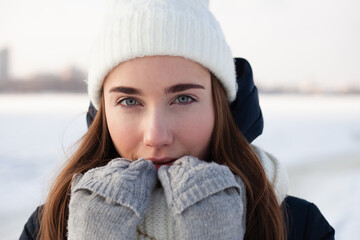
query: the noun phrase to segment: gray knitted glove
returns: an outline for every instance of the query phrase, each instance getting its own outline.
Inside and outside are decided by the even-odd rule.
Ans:
[[[68,233],[68,239],[91,239],[134,239],[137,226],[143,218],[149,202],[151,194],[157,180],[155,167],[150,161],[142,159],[132,162],[128,160],[119,158],[111,161],[105,166],[92,169],[85,173],[76,175],[73,181],[71,189],[71,196],[69,206]]]
[[[245,231],[246,199],[246,190],[239,177],[237,180],[228,167],[214,163],[208,163],[191,156],[186,156],[176,160],[172,166],[162,166],[158,171],[159,179],[164,188],[167,202],[173,213],[176,223],[176,236],[180,239],[243,239]]]

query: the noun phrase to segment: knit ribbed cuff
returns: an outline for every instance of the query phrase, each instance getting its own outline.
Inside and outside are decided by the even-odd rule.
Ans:
[[[86,189],[92,192],[94,192],[102,196],[108,200],[127,207],[133,210],[140,219],[145,212],[149,201],[152,190],[154,187],[157,180],[155,167],[149,160],[140,159],[134,162],[130,162],[124,159],[115,159],[105,166],[91,170],[84,174],[74,187],[73,192],[80,189]]]
[[[193,157],[186,156],[178,160],[171,166],[163,166],[158,171],[159,178],[165,190],[167,200],[169,207],[174,207],[174,214],[179,214],[189,207],[213,194],[232,187],[236,188],[239,194],[241,192],[240,187],[236,181],[234,176],[228,167],[214,163],[208,163],[197,159]]]

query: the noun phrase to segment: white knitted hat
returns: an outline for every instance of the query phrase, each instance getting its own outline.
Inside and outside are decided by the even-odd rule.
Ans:
[[[159,55],[180,56],[195,61],[211,71],[221,82],[225,89],[229,103],[235,99],[237,90],[235,68],[232,54],[218,22],[209,10],[209,0],[109,0],[109,5],[105,16],[105,20],[94,48],[90,61],[88,77],[88,91],[90,99],[97,110],[99,106],[103,82],[107,74],[115,67],[122,62],[139,57]]]

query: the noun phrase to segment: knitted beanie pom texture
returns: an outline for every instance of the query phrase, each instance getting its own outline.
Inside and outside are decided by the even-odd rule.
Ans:
[[[227,94],[228,101],[231,102],[235,99],[237,90],[235,67],[231,51],[225,39],[224,35],[218,22],[209,10],[209,0],[109,0],[102,27],[93,49],[89,64],[89,70],[87,83],[89,96],[96,109],[98,109],[101,95],[103,82],[108,73],[115,67],[121,63],[131,59],[147,56],[163,55],[184,57],[200,64],[209,70],[220,80]]]

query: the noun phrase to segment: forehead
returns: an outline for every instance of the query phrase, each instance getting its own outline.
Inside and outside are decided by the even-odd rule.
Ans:
[[[106,78],[104,84],[104,88],[119,84],[133,86],[140,85],[159,86],[163,86],[180,83],[201,83],[206,85],[210,84],[210,73],[206,68],[199,64],[183,57],[165,56],[151,56],[149,57],[137,58],[121,63],[110,72]]]

